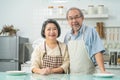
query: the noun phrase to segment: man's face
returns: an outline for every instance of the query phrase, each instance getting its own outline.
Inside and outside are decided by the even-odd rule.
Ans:
[[[82,24],[84,17],[80,15],[80,14],[78,10],[70,10],[68,13],[67,17],[68,21],[68,23],[69,23],[73,30],[73,32],[78,32],[78,31],[82,25]]]

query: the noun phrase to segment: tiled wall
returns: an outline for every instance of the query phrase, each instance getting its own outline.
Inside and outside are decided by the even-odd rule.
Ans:
[[[120,27],[114,26],[110,26],[112,27],[105,27],[105,34],[106,38],[104,42],[105,48],[110,49],[120,49],[120,34],[119,36],[120,32]]]

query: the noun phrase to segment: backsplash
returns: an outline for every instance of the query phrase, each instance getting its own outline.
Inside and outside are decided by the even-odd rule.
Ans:
[[[110,26],[112,27],[105,27],[105,35],[106,37],[104,41],[104,45],[106,49],[120,49],[120,34],[119,36],[120,31],[120,27],[112,26],[114,27]]]
[[[5,24],[11,25],[12,23],[17,28],[21,30],[18,32],[18,36],[28,37],[31,44],[32,43],[37,39],[41,38],[40,31],[41,31],[41,27],[47,16],[48,12],[44,11],[48,9],[48,6],[53,6],[57,13],[55,14],[60,14],[64,13],[64,15],[66,14],[66,10],[71,7],[76,7],[86,10],[84,11],[88,11],[88,5],[94,5],[96,9],[98,7],[96,6],[103,4],[104,6],[105,12],[109,13],[107,15],[103,15],[105,16],[103,17],[108,19],[92,19],[87,20],[85,19],[84,23],[88,25],[95,25],[97,21],[98,22],[100,21],[105,22],[106,26],[119,26],[120,28],[120,19],[119,12],[120,14],[120,9],[118,9],[120,1],[114,1],[112,0],[108,2],[109,1],[103,0],[95,0],[97,1],[89,0],[69,0],[68,2],[64,3],[53,3],[48,0],[29,0],[23,1],[25,0],[18,1],[14,0],[11,2],[7,2],[7,0],[0,0],[0,6],[1,4],[0,11],[0,29],[2,29],[2,26]],[[61,23],[60,24],[62,28],[62,33],[64,34],[69,27],[69,26],[65,20],[63,21],[56,20]],[[86,16],[87,18],[91,18],[91,16]],[[62,37],[60,37],[60,40],[63,41]],[[98,15],[97,17],[99,17]],[[65,35],[61,35],[63,36]],[[114,6],[111,6],[112,5]],[[7,16],[4,16],[5,15]],[[66,28],[63,28],[64,27]]]

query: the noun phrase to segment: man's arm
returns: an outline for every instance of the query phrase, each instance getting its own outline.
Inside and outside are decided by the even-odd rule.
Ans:
[[[104,61],[103,54],[99,52],[100,53],[95,54],[95,58],[99,68],[101,72],[101,73],[105,73],[106,71],[105,72]]]

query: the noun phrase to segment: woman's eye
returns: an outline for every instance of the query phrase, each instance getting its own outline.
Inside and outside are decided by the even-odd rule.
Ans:
[[[47,29],[48,31],[52,29]]]
[[[54,30],[57,30],[55,27]]]

